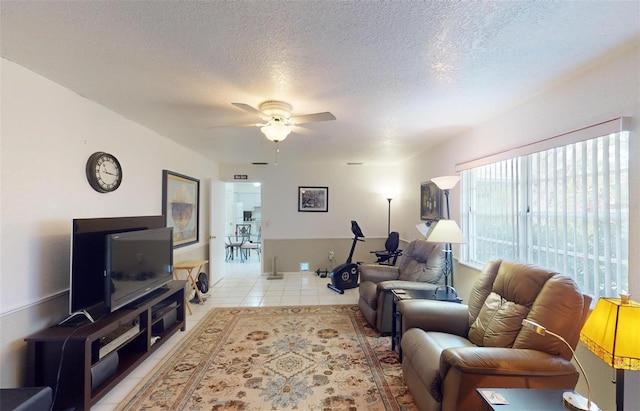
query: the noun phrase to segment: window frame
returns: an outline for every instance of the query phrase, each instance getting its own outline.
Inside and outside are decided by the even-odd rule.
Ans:
[[[511,250],[507,258],[549,268],[572,277],[586,293],[597,297],[602,296],[611,297],[620,292],[628,292],[629,283],[629,134],[629,119],[622,117],[530,144],[457,165],[455,170],[462,173],[461,225],[470,242],[460,249],[460,263],[479,268],[491,260],[478,252],[478,241],[489,241],[501,246],[501,251]],[[607,191],[605,198],[607,212],[616,213],[614,217],[605,213],[608,220],[601,221],[597,210],[586,213],[596,227],[610,223],[612,218],[619,222],[614,230],[604,229],[604,255],[599,254],[600,230],[596,229],[596,236],[591,240],[596,252],[589,252],[587,245],[583,244],[585,252],[581,256],[587,267],[592,260],[593,265],[580,274],[577,269],[576,243],[571,251],[567,246],[569,218],[585,218],[581,216],[573,216],[567,208],[569,193],[562,191],[558,197],[551,191],[561,181],[560,187],[564,190],[574,182],[584,183],[586,176],[569,176],[564,171],[560,176],[557,170],[565,170],[567,163],[567,151],[608,139],[618,135],[614,162],[619,169],[612,171],[608,168],[609,162],[604,162],[602,173],[608,177],[601,182]],[[508,213],[514,226],[510,237],[500,245],[495,237],[481,239],[479,215],[474,213],[478,207],[475,203],[478,199],[479,176],[471,173],[494,167],[515,166],[513,174],[516,182],[510,197],[515,204]],[[534,242],[535,236],[550,235],[535,230],[543,226],[552,228],[554,248],[548,248],[549,241],[544,243],[545,250],[540,249],[540,242]],[[545,185],[543,194],[533,189],[536,171],[543,166],[557,174],[551,177],[545,175],[545,181],[538,181],[537,184]],[[622,191],[626,199],[608,197],[612,186],[626,184]],[[541,200],[555,202],[544,207],[548,215],[548,207],[554,208],[553,216],[537,216],[536,212],[542,212]],[[535,224],[536,218],[557,219],[555,225]],[[490,198],[494,203],[493,207],[506,197],[500,193],[494,193]],[[535,195],[539,196],[537,208],[531,206]],[[573,253],[573,265],[568,267],[569,253]],[[627,157],[622,160],[619,155],[621,148]],[[599,188],[599,180],[591,182],[593,187]],[[616,262],[615,274],[611,272],[611,265]],[[587,183],[581,191],[586,197]],[[507,174],[502,173],[498,178],[506,178]],[[542,255],[556,260],[541,259]],[[619,197],[620,189],[612,193]],[[577,162],[575,152],[571,161]],[[592,159],[584,157],[583,164]],[[601,202],[598,195],[595,202]],[[627,144],[622,149],[619,144]],[[600,167],[600,163],[590,165]],[[541,164],[550,161],[554,164]]]

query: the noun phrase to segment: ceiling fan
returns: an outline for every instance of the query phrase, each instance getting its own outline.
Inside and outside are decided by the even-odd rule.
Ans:
[[[292,106],[288,103],[281,101],[272,100],[261,103],[257,109],[247,104],[241,103],[231,103],[235,106],[252,114],[259,116],[263,121],[263,123],[247,124],[259,127],[267,139],[276,143],[283,141],[292,130],[293,127],[300,124],[323,121],[336,120],[336,117],[331,112],[324,112],[312,114],[291,116]]]

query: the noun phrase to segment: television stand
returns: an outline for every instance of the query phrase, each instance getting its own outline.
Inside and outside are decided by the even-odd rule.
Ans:
[[[88,319],[92,323],[96,322],[89,313],[85,310],[82,310],[74,312],[57,325],[64,326],[73,326],[80,325]],[[81,316],[86,317],[82,318]]]
[[[50,386],[56,394],[53,409],[72,409],[89,411],[96,403],[179,330],[184,331],[186,327],[185,318],[185,281],[175,280],[169,283],[166,289],[141,303],[135,308],[123,307],[93,322],[87,322],[74,328],[57,325],[41,331],[25,339],[27,343],[27,386],[32,387]],[[84,318],[82,312],[69,318]],[[159,306],[168,307],[161,312],[157,311]]]

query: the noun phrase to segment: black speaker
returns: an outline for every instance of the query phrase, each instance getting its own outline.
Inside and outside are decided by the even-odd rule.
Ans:
[[[160,334],[164,332],[170,328],[177,320],[177,309],[173,309],[165,315],[156,323],[152,327],[152,333],[155,335]]]
[[[102,359],[97,363],[91,367],[91,385],[92,391],[99,386],[112,376],[115,375],[119,362],[119,358],[117,350],[109,355]]]
[[[36,411],[49,410],[52,403],[52,389],[47,386],[43,387],[4,388],[0,389],[0,410],[27,411]]]

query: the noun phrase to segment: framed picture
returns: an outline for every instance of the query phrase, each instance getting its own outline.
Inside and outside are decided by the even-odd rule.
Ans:
[[[180,247],[199,242],[199,180],[183,175],[166,170],[163,170],[163,178],[162,197],[163,195],[162,211],[165,221],[165,226],[169,227],[173,227],[174,248]]]
[[[442,193],[435,183],[429,181],[421,184],[420,199],[420,216],[421,220],[429,221],[439,219],[441,215],[442,199]]]
[[[328,212],[328,187],[314,187],[300,186],[298,189],[298,212]]]

